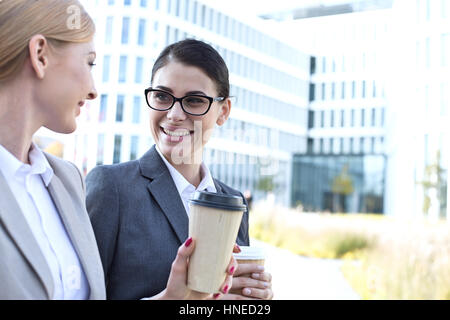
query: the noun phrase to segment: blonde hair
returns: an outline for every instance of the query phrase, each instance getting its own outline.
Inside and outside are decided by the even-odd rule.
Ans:
[[[49,43],[54,45],[68,43],[78,43],[91,41],[95,32],[95,26],[92,19],[77,0],[2,0],[0,3],[0,83],[12,78],[20,71],[23,66],[28,55],[28,45],[31,38],[35,35],[40,34],[47,38]]]

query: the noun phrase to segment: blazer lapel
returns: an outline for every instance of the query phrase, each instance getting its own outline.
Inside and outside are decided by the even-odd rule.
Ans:
[[[222,194],[223,192],[222,188],[219,183],[218,183],[216,179],[213,178],[213,181],[216,188],[217,193]]]
[[[156,201],[167,218],[181,244],[188,238],[188,225],[189,223],[187,214],[181,199],[175,185],[165,164],[158,154],[155,145],[139,160],[142,175],[150,179],[151,181],[148,185],[148,189]]]
[[[0,193],[5,201],[2,201],[0,208],[0,222],[4,222],[3,223],[10,235],[25,258],[30,264],[42,283],[50,300],[53,296],[54,284],[51,272],[38,244],[12,192],[7,184],[5,179],[0,172]]]
[[[54,175],[48,187],[49,192],[63,222],[72,244],[77,253],[90,287],[90,294],[92,297],[93,291],[93,284],[98,281],[98,277],[102,278],[104,276],[94,272],[88,263],[88,259],[92,254],[92,242],[88,240],[91,238],[86,233],[86,226],[80,219],[72,204],[73,202],[67,190],[58,176]]]

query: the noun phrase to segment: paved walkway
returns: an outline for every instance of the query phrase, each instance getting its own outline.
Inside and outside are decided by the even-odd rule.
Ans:
[[[274,299],[293,300],[356,300],[360,299],[359,295],[353,290],[344,277],[340,270],[341,261],[336,260],[309,258],[298,256],[286,250],[275,247],[251,238],[251,245],[264,247],[267,255],[266,264],[266,270],[271,273],[273,277],[272,284],[274,295]]]

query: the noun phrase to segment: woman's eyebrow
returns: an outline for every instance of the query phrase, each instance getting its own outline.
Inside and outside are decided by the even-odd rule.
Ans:
[[[201,91],[196,90],[194,91],[189,91],[184,94],[186,95],[206,95],[205,93]],[[159,85],[154,88],[159,89],[160,89],[168,92],[173,94],[173,90],[167,87],[160,85]]]
[[[173,92],[170,88],[163,86],[160,85],[156,86],[156,89],[160,89],[166,91],[170,93],[174,93]]]
[[[187,94],[185,95],[206,95],[204,92],[200,91],[190,91],[185,93]]]

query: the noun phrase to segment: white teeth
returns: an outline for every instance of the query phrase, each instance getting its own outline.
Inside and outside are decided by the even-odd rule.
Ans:
[[[188,131],[180,130],[174,131],[170,131],[164,128],[163,129],[163,130],[167,135],[172,136],[180,137],[182,136],[186,136],[190,135],[190,132]]]

